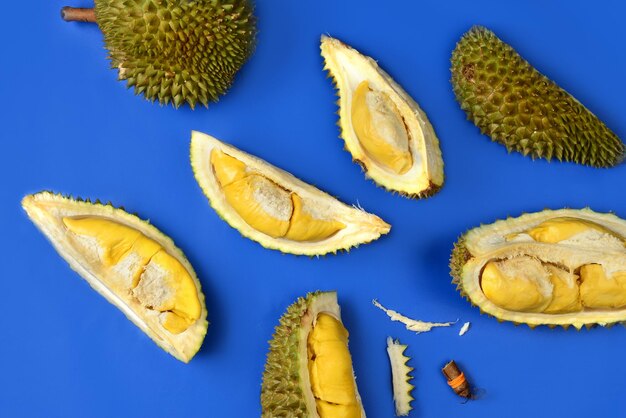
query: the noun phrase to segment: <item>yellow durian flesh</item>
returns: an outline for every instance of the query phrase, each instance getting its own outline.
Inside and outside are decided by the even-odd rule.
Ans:
[[[352,362],[348,347],[348,333],[339,320],[326,313],[320,313],[314,326],[309,334],[307,343],[308,351],[308,365],[311,388],[314,395],[318,413],[321,418],[361,418],[361,409],[357,397],[356,386],[352,370]]]
[[[602,234],[606,234],[610,236],[615,236],[611,231],[594,222],[568,217],[553,218],[534,227],[526,232],[536,241],[546,243],[558,243],[572,238],[580,234],[592,231]]]
[[[255,229],[275,238],[284,236],[289,228],[293,207],[289,192],[283,189],[268,179],[260,175],[251,174],[222,188],[227,201],[248,224]]]
[[[545,265],[535,259],[528,257],[519,257],[500,261],[491,261],[485,265],[481,278],[481,287],[486,297],[495,304],[505,309],[520,312],[533,312],[554,313],[574,312],[582,309],[577,280],[577,276],[551,265]]]
[[[215,148],[211,153],[210,159],[212,168],[222,188],[223,188],[238,180],[245,178],[248,174],[246,164],[235,158]]]
[[[582,306],[580,294],[580,287],[578,282],[579,276],[552,265],[547,265],[546,267],[550,273],[550,280],[553,286],[552,300],[548,306],[543,312],[552,314],[576,312],[582,310]]]
[[[200,317],[202,310],[195,285],[189,273],[176,258],[167,253],[162,246],[133,228],[108,219],[97,217],[63,217],[63,221],[77,246],[95,245],[101,261],[102,268],[130,272],[130,281],[123,283],[109,279],[107,285],[119,292],[130,292],[147,309],[163,312],[160,323],[171,333],[178,334],[184,331]],[[117,275],[123,279],[128,275]],[[111,277],[104,274],[105,279]]]
[[[243,162],[215,148],[211,154],[211,162],[217,178],[228,203],[251,227],[274,238],[284,238],[296,241],[317,241],[326,239],[345,227],[342,222],[315,217],[306,207],[301,197],[295,193],[285,189],[266,177],[247,168]]]
[[[352,102],[352,124],[360,143],[372,159],[398,174],[403,174],[410,170],[413,164],[409,144],[409,137],[403,119],[396,106],[386,93],[370,89],[368,81],[362,81],[355,90]]]
[[[590,264],[580,267],[580,274],[582,281],[580,288],[581,301],[584,306],[589,308],[606,309],[620,308],[626,306],[626,271],[619,271],[607,276],[606,272],[602,266],[598,264]]]
[[[317,241],[325,239],[331,236],[341,229],[345,228],[345,224],[341,222],[333,220],[324,220],[317,217],[312,208],[307,208],[301,198],[296,194],[292,192],[293,214],[289,229],[284,238],[300,241]]]
[[[611,214],[596,213],[588,209],[563,209],[555,211],[547,210],[500,221],[469,230],[456,244],[451,260],[451,272],[461,291],[466,296],[483,311],[500,319],[532,325],[556,325],[580,327],[596,324],[607,324],[626,321],[626,249],[623,242],[626,232],[626,221]],[[529,264],[517,269],[517,274],[508,274],[509,281],[505,283],[500,294],[490,282],[494,280],[490,265],[504,264],[525,259]],[[536,282],[520,295],[514,290],[518,279],[526,279],[526,286],[534,282],[528,278],[535,277],[532,266],[540,266],[541,285]],[[522,299],[538,294],[543,286],[553,290],[544,293],[547,303],[517,303]]]
[[[498,306],[510,310],[524,312],[542,312],[550,303],[553,289],[549,279],[549,275],[538,261],[524,257],[501,261],[491,261],[486,265],[482,274],[481,283],[482,289],[486,297]]]

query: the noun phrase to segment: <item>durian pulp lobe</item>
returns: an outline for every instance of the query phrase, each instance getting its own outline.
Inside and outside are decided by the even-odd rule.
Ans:
[[[571,238],[575,236],[592,230],[615,237],[623,241],[623,238],[617,237],[615,233],[594,222],[570,217],[559,217],[550,219],[527,231],[527,234],[531,236],[536,242],[551,243],[557,243]]]
[[[339,320],[326,313],[320,313],[312,330],[309,334],[307,343],[308,351],[308,364],[311,388],[316,401],[317,411],[321,418],[361,418],[361,413],[356,394],[356,387],[353,374],[351,357],[348,348],[348,333]]]
[[[386,93],[370,89],[368,81],[363,81],[357,87],[353,95],[351,110],[352,125],[361,145],[371,158],[388,169],[398,174],[404,174],[411,169],[413,162],[409,147],[409,136],[401,114],[396,106]]]
[[[64,217],[63,222],[67,229],[76,236],[95,239],[98,257],[102,266],[103,280],[108,276],[122,272],[132,275],[128,281],[107,281],[107,285],[118,294],[132,293],[146,309],[160,311],[161,325],[171,333],[178,334],[184,331],[200,317],[202,310],[194,281],[188,271],[176,258],[172,256],[157,242],[143,235],[140,231],[112,220],[99,217]],[[120,287],[120,283],[126,283],[126,287]]]
[[[217,178],[221,187],[225,187],[238,180],[242,179],[248,175],[247,171],[247,167],[243,162],[217,149],[213,149],[210,156],[211,164]]]
[[[285,190],[272,181],[259,174],[251,174],[222,188],[228,204],[253,228],[274,238],[282,237],[287,233],[293,210],[293,206],[289,192]]]
[[[489,262],[483,272],[481,284],[485,296],[494,303],[502,308],[518,312],[540,312],[554,314],[558,313],[575,312],[582,310],[580,299],[577,276],[566,271],[551,265],[543,265],[540,261],[527,257],[519,257],[507,260]]]
[[[241,161],[218,150],[214,149],[211,153],[211,163],[216,176],[228,203],[243,219],[251,227],[274,238],[285,238],[296,241],[318,241],[328,238],[346,226],[342,223],[334,220],[321,219],[315,216],[308,209],[300,196],[285,189],[263,175],[248,170],[247,166]]]
[[[339,221],[318,219],[308,212],[302,200],[296,193],[291,194],[293,206],[293,214],[288,232],[285,236],[285,238],[297,241],[319,241],[327,238],[333,235],[340,230],[347,226]]]
[[[583,265],[580,269],[580,274],[582,282],[580,288],[580,294],[582,303],[585,307],[601,309],[614,308],[620,308],[626,306],[626,271],[619,271],[614,273],[608,277],[603,267],[598,264]]]
[[[484,295],[495,304],[505,309],[521,312],[540,312],[546,308],[550,302],[552,289],[548,274],[538,261],[530,259],[521,258],[501,261],[490,261],[484,268],[481,280],[481,285]]]
[[[546,265],[550,275],[550,280],[553,286],[552,300],[548,306],[543,312],[553,314],[562,313],[577,312],[583,310],[580,297],[580,290],[578,282],[578,276],[552,265]]]

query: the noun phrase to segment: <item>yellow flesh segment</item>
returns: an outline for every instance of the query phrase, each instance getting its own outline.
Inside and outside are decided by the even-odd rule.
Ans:
[[[159,284],[175,290],[173,299],[168,302],[167,306],[163,306],[160,310],[164,312],[167,311],[163,318],[162,323],[165,328],[175,333],[180,333],[186,329],[200,317],[202,308],[198,299],[195,284],[187,271],[179,261],[163,250],[160,250],[149,262],[166,273]]]
[[[212,149],[210,160],[214,171],[221,187],[225,187],[237,180],[240,180],[247,176],[246,167],[244,163],[233,157],[228,155],[217,149]]]
[[[360,143],[368,154],[378,163],[399,174],[403,174],[410,170],[413,163],[411,154],[409,150],[409,139],[404,122],[397,108],[385,92],[370,90],[368,81],[364,81],[359,84],[354,93],[352,101],[352,125]]]
[[[309,360],[308,364],[311,388],[316,400],[317,410],[321,418],[361,418],[361,411],[356,396],[356,388],[353,375],[351,358],[348,348],[348,332],[339,321],[332,316],[321,312],[317,318],[317,322],[308,337],[308,352]]]
[[[509,277],[503,274],[498,266],[498,262],[491,261],[484,268],[482,275],[481,285],[483,292],[487,298],[500,307],[508,310],[520,312],[541,312],[547,305],[552,297],[543,294],[535,282],[524,277]]]
[[[169,331],[176,334],[182,332],[201,316],[201,307],[195,284],[189,273],[177,259],[166,252],[160,244],[144,235],[138,230],[108,219],[97,217],[74,218],[64,217],[63,222],[70,232],[75,234],[95,238],[101,254],[102,265],[108,270],[128,256],[133,256],[140,265],[132,280],[131,289],[144,288],[142,281],[153,268],[161,272],[160,281],[151,281],[154,290],[158,293],[172,293],[172,299],[165,302],[161,301],[162,306],[155,306],[151,302],[148,306],[143,299],[144,306],[166,313],[162,322],[163,327]],[[151,275],[148,280],[153,280]]]
[[[535,241],[546,243],[557,243],[561,241],[566,240],[578,234],[591,229],[617,237],[616,234],[600,225],[596,223],[569,217],[559,217],[551,219],[540,224],[527,232]],[[622,238],[618,237],[621,241]]]
[[[275,238],[284,236],[287,232],[293,208],[289,193],[264,176],[253,174],[222,188],[229,205],[253,228]]]
[[[214,149],[211,153],[211,161],[215,173],[228,203],[243,219],[250,227],[275,238],[284,237],[291,240],[300,241],[319,241],[329,237],[345,227],[343,223],[333,220],[318,219],[308,212],[300,196],[285,190],[264,176],[247,171],[246,165],[241,161],[218,150]]]
[[[608,278],[602,266],[597,264],[589,264],[580,267],[580,275],[582,282],[580,286],[580,292],[582,304],[586,307],[591,308],[618,308],[626,306],[626,271],[618,271]]]
[[[292,193],[293,213],[289,229],[284,238],[299,241],[319,241],[327,238],[331,236],[341,229],[345,228],[345,224],[337,221],[317,219],[307,212],[303,204],[302,199],[296,194]]]
[[[550,279],[553,286],[553,295],[552,300],[543,313],[560,313],[575,312],[583,310],[581,305],[579,287],[577,282],[578,276],[574,275],[571,278],[569,273],[552,265],[547,265],[550,275]]]
[[[327,402],[316,399],[316,404],[318,413],[321,418],[361,418],[361,413],[357,405],[344,405]]]

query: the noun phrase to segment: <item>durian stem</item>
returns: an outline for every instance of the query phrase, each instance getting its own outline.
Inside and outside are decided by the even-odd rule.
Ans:
[[[91,22],[96,22],[95,10],[92,8],[77,8],[66,6],[61,9],[61,16],[63,20],[68,21]]]

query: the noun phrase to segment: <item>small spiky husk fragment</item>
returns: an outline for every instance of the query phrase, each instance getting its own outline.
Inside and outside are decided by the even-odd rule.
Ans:
[[[395,410],[396,416],[408,416],[410,412],[413,408],[411,403],[414,399],[412,393],[414,387],[410,382],[414,377],[410,374],[414,369],[408,365],[409,357],[404,354],[408,346],[401,344],[398,340],[394,340],[390,337],[387,338],[387,350],[390,362],[392,374],[393,393],[395,405]]]
[[[119,70],[119,80],[127,80],[127,87],[134,87],[136,94],[142,94],[149,100],[178,107],[187,102],[192,109],[198,103],[207,106],[210,101],[216,101],[228,90],[237,72],[254,50],[256,29],[252,3],[248,0],[163,0],[158,2],[150,0],[95,0],[95,6],[97,22],[104,35],[105,46],[108,50],[112,68]]]
[[[531,157],[573,162],[595,167],[612,167],[624,159],[625,145],[602,121],[567,92],[538,71],[518,54],[512,47],[502,41],[491,31],[483,27],[475,26],[463,36],[454,49],[451,60],[452,86],[458,101],[470,120],[494,141],[501,143],[510,151],[515,151]]]

